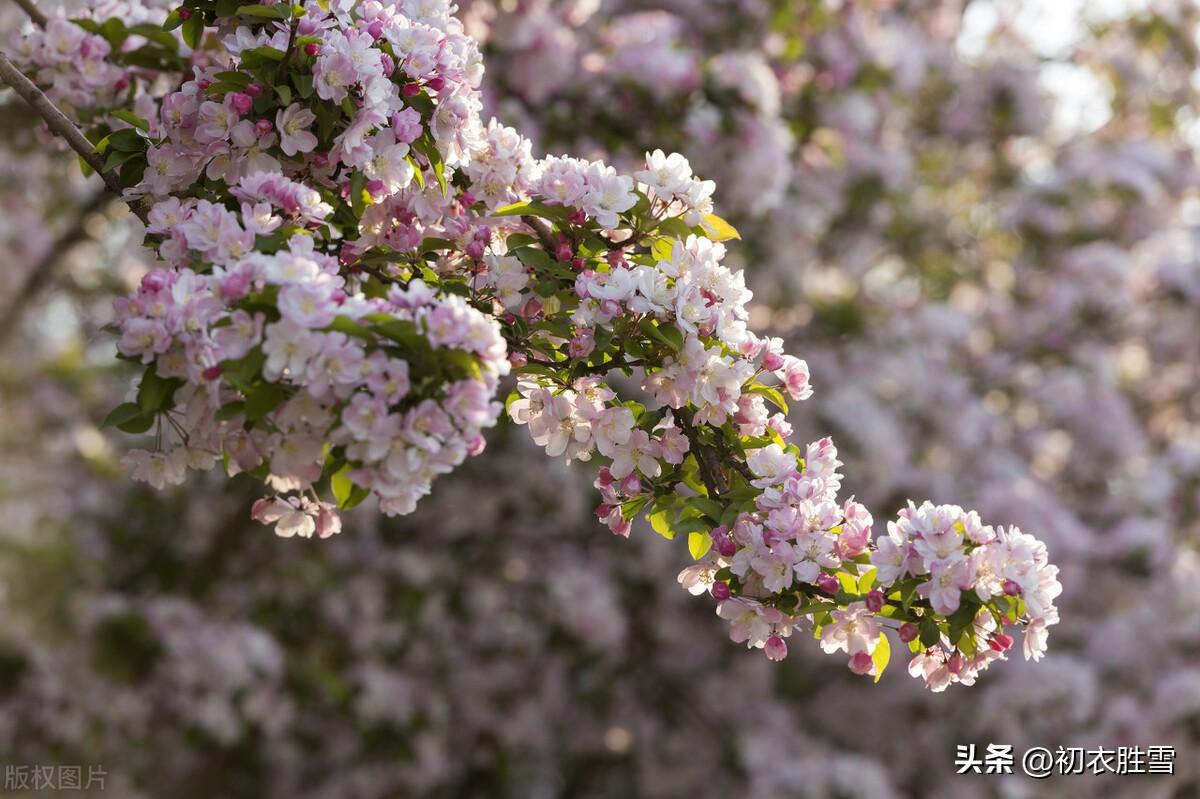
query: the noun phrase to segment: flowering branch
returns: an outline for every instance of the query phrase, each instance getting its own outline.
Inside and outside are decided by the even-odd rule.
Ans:
[[[176,89],[162,95],[131,87],[142,110],[96,108],[98,130],[129,197],[146,199],[147,242],[163,260],[117,308],[120,356],[144,368],[136,399],[116,407],[105,422],[133,434],[154,432],[154,448],[129,453],[135,477],[161,487],[220,463],[229,475],[245,471],[270,487],[251,515],[283,536],[331,536],[341,531],[339,512],[374,496],[385,515],[410,513],[438,477],[484,449],[484,433],[504,410],[550,455],[597,464],[598,515],[615,534],[627,535],[640,515],[664,538],[684,537],[695,563],[679,576],[690,592],[711,594],[734,639],[781,660],[794,630],[810,631],[827,651],[845,651],[852,671],[879,676],[889,661],[888,628],[895,627],[932,689],[968,682],[1013,645],[1005,626],[1024,625],[1026,657],[1040,658],[1060,587],[1041,543],[1017,530],[992,528],[958,506],[912,506],[874,542],[871,515],[854,499],[839,501],[841,463],[831,440],[793,444],[787,404],[811,396],[807,363],[783,351],[783,342],[751,333],[745,277],[722,262],[736,230],[713,212],[713,182],[699,179],[680,154],[647,153],[645,169],[625,176],[603,162],[564,157],[532,158],[530,142],[511,128],[479,119],[478,53],[443,4],[363,5],[349,12],[256,5],[232,8],[189,0],[157,30],[79,20],[89,52],[106,52],[119,72],[128,56],[86,36],[147,35],[176,72]],[[205,61],[183,70],[173,29],[194,49],[206,41]],[[503,405],[494,398],[511,371],[520,379]],[[57,53],[34,37],[30,51],[52,65]],[[620,369],[631,379],[610,385],[604,377]]]
[[[0,50],[0,80],[7,84],[40,115],[52,132],[63,139],[101,178],[109,190],[120,196],[122,190],[116,176],[105,171],[103,160],[91,144],[70,119],[57,108],[36,85],[15,66],[4,52]]]
[[[44,13],[40,10],[32,0],[14,0],[14,2],[24,10],[34,24],[40,28],[45,28],[48,20]]]

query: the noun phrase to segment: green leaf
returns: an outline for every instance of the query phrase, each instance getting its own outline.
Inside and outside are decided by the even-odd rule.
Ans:
[[[697,509],[714,522],[718,522],[722,519],[725,509],[717,502],[707,497],[692,497],[687,500],[687,504],[692,507]]]
[[[144,119],[129,111],[122,109],[118,109],[110,112],[112,116],[116,117],[143,131],[149,131],[149,123]]]
[[[741,239],[740,235],[736,228],[734,227],[721,217],[715,214],[707,214],[703,220],[703,227],[710,234],[709,238],[715,241],[724,241],[730,239]]]
[[[688,537],[688,544],[689,552],[694,560],[699,560],[705,556],[712,546],[712,536],[707,532],[691,532]]]
[[[268,19],[281,20],[289,17],[290,6],[243,5],[237,8],[236,15]]]
[[[118,427],[135,419],[139,419],[143,416],[143,412],[140,406],[134,403],[127,402],[119,405],[108,414],[103,421],[101,427],[107,427],[111,426]]]
[[[235,418],[243,413],[245,408],[245,401],[237,400],[228,403],[221,407],[214,415],[214,419],[218,421],[226,421]]]
[[[770,401],[786,415],[789,411],[788,404],[786,398],[781,391],[774,387],[766,386],[756,382],[747,387],[747,392],[761,395]]]
[[[532,268],[536,271],[544,272],[552,269],[555,263],[549,254],[538,248],[528,246],[517,248],[511,251],[523,264]]]
[[[886,634],[881,633],[878,641],[872,655],[872,659],[875,666],[876,672],[874,679],[876,683],[879,681],[890,660],[890,645]]]
[[[162,27],[163,31],[171,31],[181,26],[184,21],[179,13],[179,9],[175,9],[170,12],[164,21]]]
[[[349,476],[350,468],[348,463],[331,476],[330,481],[332,491],[338,507],[343,508],[352,495],[354,484]]]
[[[557,220],[566,219],[571,213],[570,209],[560,206],[553,206],[538,202],[521,201],[502,207],[492,212],[492,216],[517,216],[528,215]]]
[[[859,594],[857,578],[855,576],[843,571],[839,571],[836,575],[844,591],[849,594]]]
[[[649,515],[648,519],[653,530],[658,534],[671,541],[676,536],[672,528],[672,523],[674,514],[667,510],[661,510]]]
[[[139,386],[137,397],[137,404],[146,414],[152,414],[171,407],[173,396],[178,387],[182,386],[184,381],[176,378],[163,378],[157,375],[155,367],[151,366],[144,375]]]
[[[178,53],[178,40],[164,29],[149,23],[141,23],[128,28],[129,33],[141,36],[162,46],[172,53]]]
[[[684,343],[684,334],[674,324],[667,323],[658,325],[657,330],[660,336],[675,352],[679,352],[683,349]]]
[[[182,35],[185,42],[192,50],[198,49],[203,38],[205,28],[202,14],[193,12],[191,16],[182,23]]]
[[[114,150],[131,153],[143,152],[147,146],[147,140],[134,129],[122,129],[111,134],[108,138],[108,147]]]
[[[248,421],[257,422],[283,403],[288,397],[288,393],[281,385],[274,383],[263,383],[247,396],[244,412]]]
[[[360,170],[354,170],[351,177],[349,192],[352,208],[356,216],[361,216],[366,206],[367,202],[364,193],[366,181],[366,175]]]
[[[864,594],[870,591],[874,585],[877,574],[877,568],[872,568],[870,569],[858,579],[859,591]]]
[[[920,624],[920,642],[927,647],[935,646],[940,641],[941,633],[937,625],[930,617],[924,617]]]
[[[356,321],[340,314],[326,330],[331,331],[341,332],[348,335],[364,339],[369,341],[374,340],[373,334],[366,328],[361,325]]]

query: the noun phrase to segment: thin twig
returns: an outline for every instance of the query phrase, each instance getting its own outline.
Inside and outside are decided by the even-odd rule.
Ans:
[[[533,230],[548,254],[554,254],[557,247],[557,242],[550,227],[542,220],[536,217],[529,215],[523,215],[521,218],[523,222]]]
[[[48,20],[44,13],[30,0],[15,0],[16,4],[22,8],[33,22],[40,28],[45,28],[47,24]]]
[[[88,239],[87,220],[93,214],[105,208],[113,200],[106,192],[99,192],[78,209],[77,216],[56,240],[50,248],[24,276],[21,284],[0,313],[0,342],[7,339],[19,321],[22,314],[29,306],[38,293],[52,282],[51,277],[69,251],[76,245]]]
[[[10,61],[6,54],[0,51],[0,79],[14,89],[43,119],[52,132],[64,139],[73,150],[99,174],[108,189],[115,194],[121,195],[122,189],[116,175],[105,171],[103,159],[73,122],[49,100],[43,92]]]

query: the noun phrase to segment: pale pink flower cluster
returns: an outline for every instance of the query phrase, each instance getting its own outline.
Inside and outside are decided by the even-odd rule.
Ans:
[[[29,32],[13,37],[13,57],[30,67],[34,77],[55,104],[66,109],[88,109],[123,106],[135,76],[126,68],[112,61],[113,46],[103,36],[87,31],[72,19],[101,22],[109,18],[119,18],[127,27],[144,22],[158,27],[166,15],[164,11],[147,7],[137,0],[126,2],[105,2],[73,11],[69,19],[61,8],[53,9],[44,28],[33,27]],[[124,51],[134,50],[147,43],[146,37],[134,34],[127,37],[120,47]]]
[[[1023,603],[1022,615],[1028,617],[1024,639],[1025,659],[1039,660],[1046,651],[1047,628],[1060,620],[1053,601],[1062,591],[1056,566],[1049,564],[1045,544],[1015,527],[995,528],[982,524],[977,513],[952,505],[934,505],[927,501],[918,507],[910,503],[895,522],[889,522],[887,535],[880,538],[871,557],[881,583],[889,584],[911,576],[922,580],[917,589],[937,613],[950,616],[961,608],[964,592],[971,592],[982,602],[1005,595]],[[1013,640],[997,628],[996,618],[982,606],[971,622],[977,641],[977,653],[967,658],[946,641],[925,651],[910,664],[910,673],[923,677],[931,690],[942,690],[952,682],[973,683],[976,675],[994,660],[1003,658]]]

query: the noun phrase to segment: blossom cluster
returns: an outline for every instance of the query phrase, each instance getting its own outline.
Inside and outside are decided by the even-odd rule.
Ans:
[[[516,130],[481,120],[479,52],[443,3],[368,3],[347,11],[313,2],[300,7],[250,6],[231,11],[187,4],[166,18],[198,56],[176,89],[157,99],[147,120],[127,111],[106,143],[119,157],[127,199],[146,216],[147,243],[167,262],[117,305],[121,355],[146,366],[135,400],[116,408],[108,421],[134,433],[156,428],[155,451],[131,454],[136,476],[161,484],[178,482],[187,468],[223,463],[227,473],[250,472],[273,489],[251,512],[283,536],[330,536],[342,528],[336,512],[375,494],[385,514],[411,513],[434,479],[483,449],[482,430],[497,420],[499,379],[512,370],[522,375],[507,410],[549,454],[597,463],[601,518],[619,535],[643,512],[661,535],[687,535],[689,551],[705,565],[719,615],[733,622],[731,635],[781,660],[785,638],[807,615],[826,649],[845,649],[853,671],[878,675],[886,665],[887,639],[862,635],[888,619],[922,625],[922,657],[943,632],[956,652],[972,650],[943,589],[924,597],[901,580],[870,588],[870,514],[853,499],[839,504],[836,450],[828,439],[809,445],[802,460],[786,417],[789,402],[812,396],[808,365],[785,351],[782,340],[752,334],[744,275],[722,264],[737,229],[711,211],[714,183],[697,178],[683,155],[653,151],[632,177],[600,161],[564,156],[533,160],[530,145]],[[744,101],[776,111],[766,75],[747,67]],[[946,563],[928,565],[936,582]]]

